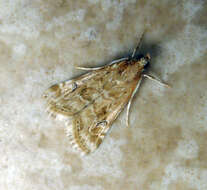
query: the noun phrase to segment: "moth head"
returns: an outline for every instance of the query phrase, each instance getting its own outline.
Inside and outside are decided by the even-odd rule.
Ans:
[[[141,59],[141,63],[140,63],[143,68],[147,68],[149,66],[150,60],[151,58],[149,53],[148,53],[143,57]]]

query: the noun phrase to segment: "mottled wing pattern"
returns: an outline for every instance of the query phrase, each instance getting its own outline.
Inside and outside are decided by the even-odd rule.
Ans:
[[[123,72],[126,66],[126,62],[125,61],[112,65],[108,65],[101,69],[87,73],[75,79],[56,84],[52,86],[46,91],[44,95],[47,100],[48,112],[50,112],[52,116],[65,121],[67,128],[67,133],[73,145],[79,150],[84,153],[88,153],[94,151],[99,146],[113,122],[128,102],[137,84],[137,80],[131,80],[124,76],[122,72]]]

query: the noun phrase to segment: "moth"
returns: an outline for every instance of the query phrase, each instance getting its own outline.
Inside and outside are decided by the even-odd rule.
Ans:
[[[150,61],[150,55],[148,54],[137,59],[135,55],[140,46],[140,41],[134,50],[131,56],[112,61],[112,62],[104,66],[93,68],[76,67],[79,69],[91,71],[74,79],[52,85],[43,95],[47,102],[47,110],[51,116],[59,120],[63,120],[66,126],[67,135],[69,138],[72,145],[83,154],[87,154],[96,150],[102,142],[108,131],[117,117],[127,104],[127,125],[129,125],[129,111],[132,100],[135,94],[139,88],[143,77],[145,77],[158,82],[167,86],[167,85],[151,75],[144,74],[145,69]],[[143,34],[141,38],[142,40]]]

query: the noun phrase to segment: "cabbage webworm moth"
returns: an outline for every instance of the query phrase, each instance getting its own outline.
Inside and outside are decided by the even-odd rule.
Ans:
[[[48,111],[52,116],[65,122],[66,126],[67,134],[73,146],[81,152],[85,154],[92,152],[101,144],[107,132],[116,118],[125,107],[127,104],[127,125],[128,123],[129,111],[132,100],[140,85],[143,77],[147,77],[160,83],[160,84],[167,85],[150,75],[144,74],[144,70],[150,61],[150,55],[148,54],[137,59],[135,55],[140,46],[140,41],[138,45],[134,50],[130,57],[126,57],[113,61],[107,65],[95,68],[90,68],[76,67],[79,69],[91,71],[74,79],[66,81],[53,85],[44,94],[45,99],[46,97]]]

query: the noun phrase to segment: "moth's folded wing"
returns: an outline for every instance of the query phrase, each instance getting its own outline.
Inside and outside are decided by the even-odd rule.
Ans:
[[[73,146],[84,153],[88,153],[94,151],[101,143],[107,132],[118,115],[123,109],[128,102],[137,84],[133,83],[122,81],[117,69],[112,70],[110,65],[109,69],[100,70],[83,75],[79,78],[54,85],[48,89],[45,95],[47,102],[48,112],[50,112],[52,116],[65,121],[68,135]]]

